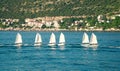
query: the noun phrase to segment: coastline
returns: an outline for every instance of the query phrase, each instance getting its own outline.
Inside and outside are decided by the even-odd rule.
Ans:
[[[71,31],[76,32],[81,32],[79,31],[84,32],[93,32],[91,31],[96,32],[120,32],[120,29],[104,29],[106,30],[98,29],[77,29],[79,30],[71,29],[22,29],[18,28],[20,29],[0,29],[0,31],[38,31],[47,32],[51,31],[49,32],[55,31],[59,31],[57,32],[61,31],[65,32],[69,31],[73,32]]]

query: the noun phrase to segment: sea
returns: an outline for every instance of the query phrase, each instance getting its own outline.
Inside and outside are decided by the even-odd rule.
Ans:
[[[88,47],[82,46],[81,45],[82,41],[82,37],[84,32],[67,31],[65,32],[59,31],[55,31],[53,32],[55,34],[56,38],[56,42],[58,45],[60,33],[62,32],[65,36],[66,41],[64,46],[59,46],[57,45],[52,47],[48,45],[51,33],[53,33],[51,31],[28,31],[0,31],[0,71],[120,71],[120,32],[85,32],[89,35],[89,39],[92,33],[94,33],[97,37],[98,42],[98,46],[93,47],[89,46]],[[20,33],[22,35],[23,45],[18,47],[19,46],[15,46],[15,41],[17,32],[18,33]],[[41,34],[42,40],[42,45],[40,46],[34,46],[34,44],[36,33],[37,33]]]

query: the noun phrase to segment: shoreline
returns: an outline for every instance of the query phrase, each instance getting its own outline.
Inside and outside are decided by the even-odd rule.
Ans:
[[[105,30],[100,30],[94,29],[90,30],[92,29],[87,29],[77,30],[71,29],[73,30],[67,29],[56,29],[58,30],[54,29],[33,29],[35,30],[31,29],[23,29],[25,30],[21,29],[3,29],[1,30],[0,28],[0,31],[36,31],[49,32],[55,31],[58,32],[56,31],[61,32],[59,31],[66,32],[120,32],[120,29],[114,30],[107,29]]]

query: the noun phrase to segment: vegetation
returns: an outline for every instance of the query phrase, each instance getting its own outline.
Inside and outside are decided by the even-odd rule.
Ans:
[[[15,28],[17,27],[21,28],[22,27],[21,24],[23,24],[26,17],[27,18],[34,18],[38,17],[53,16],[85,16],[85,18],[68,18],[64,18],[62,22],[59,22],[60,28],[63,29],[75,29],[77,26],[78,30],[80,28],[86,28],[91,27],[107,29],[110,28],[119,28],[120,30],[120,17],[116,17],[115,19],[107,19],[105,16],[104,19],[105,22],[98,23],[97,16],[100,15],[106,16],[120,14],[120,0],[0,0],[0,18],[3,19],[9,19],[7,18],[14,19],[19,19],[19,22],[16,22],[13,24],[4,25],[2,21],[0,21],[0,28],[3,27],[1,28],[11,27]],[[49,26],[44,25],[41,27],[42,29],[49,28],[54,28],[53,23],[52,25],[48,27]],[[33,27],[29,27],[27,28],[31,28]],[[77,25],[76,23],[77,20]],[[108,21],[110,22],[107,22]]]
[[[119,13],[120,8],[119,4],[120,6],[120,0],[0,0],[0,18],[19,18],[21,20],[25,18],[33,18],[43,16],[74,16],[89,15],[93,15],[106,14],[110,14]]]
[[[65,29],[65,28],[68,29],[75,29],[76,26],[78,29],[81,28],[87,28],[91,27],[98,28],[102,28],[103,30],[107,29],[112,28],[120,29],[120,17],[118,16],[114,19],[109,19],[109,20],[104,17],[104,22],[100,22],[97,20],[97,16],[95,17],[88,17],[84,19],[82,18],[67,18],[62,20],[64,21],[60,23],[60,28]],[[77,24],[74,22],[77,21]]]
[[[86,19],[89,24],[88,28],[89,27],[94,27],[99,28],[103,28],[103,30],[111,28],[115,28],[120,29],[120,17],[118,16],[116,16],[115,19],[106,19],[106,18],[105,16],[103,20],[105,21],[100,23],[99,23],[97,19],[97,17],[89,17]]]

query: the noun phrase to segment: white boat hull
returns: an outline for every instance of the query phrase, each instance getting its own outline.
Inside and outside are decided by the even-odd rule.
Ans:
[[[16,43],[15,46],[19,46],[18,47],[23,45],[21,44],[23,43]]]
[[[35,43],[34,46],[41,46],[41,43]]]
[[[49,43],[48,46],[55,46],[57,44],[53,43]]]
[[[85,47],[89,47],[89,43],[85,44],[81,44],[81,46]]]
[[[58,46],[64,46],[66,44],[62,43],[59,43]]]

